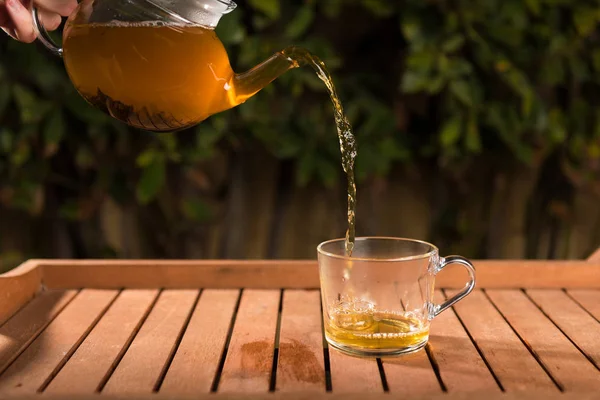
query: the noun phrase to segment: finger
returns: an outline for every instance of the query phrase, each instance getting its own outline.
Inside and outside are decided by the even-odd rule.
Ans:
[[[19,0],[6,0],[6,4],[9,17],[14,25],[15,33],[17,40],[28,43],[30,43],[34,41],[36,37],[33,27],[32,18],[30,12],[23,6]]]
[[[50,12],[44,9],[40,9],[39,12],[40,18],[42,25],[47,31],[51,31],[56,29],[61,25],[62,19],[60,15],[56,13]]]
[[[77,6],[77,0],[36,0],[35,5],[48,11],[58,14],[62,16],[69,16],[74,10]]]

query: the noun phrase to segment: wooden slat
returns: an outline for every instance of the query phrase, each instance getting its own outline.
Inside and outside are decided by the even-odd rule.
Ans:
[[[272,289],[281,288],[316,289],[320,286],[316,261],[267,261],[263,260],[247,261],[209,260],[205,261],[109,260],[32,260],[30,265],[38,265],[42,268],[45,286],[49,288],[64,289],[85,287],[98,288],[196,288],[200,287],[217,288],[249,288]],[[479,288],[543,288],[600,289],[600,279],[597,279],[600,262],[571,261],[521,260],[482,260],[475,263]],[[437,286],[452,289],[461,289],[464,285],[464,271],[460,268],[444,270],[436,279]]]
[[[527,293],[532,299],[563,332],[584,352],[591,358],[597,367],[600,367],[600,323],[591,316],[561,290],[528,290]]]
[[[363,394],[367,392],[372,393],[383,392],[383,386],[381,377],[377,363],[375,359],[353,357],[342,353],[329,345],[329,353],[332,387],[333,393],[341,393],[362,392]]]
[[[132,394],[152,392],[159,379],[168,359],[175,349],[177,338],[192,310],[193,305],[199,294],[197,290],[167,290],[160,293],[159,297],[151,312],[103,390],[104,393],[121,394]]]
[[[432,353],[439,368],[442,380],[449,392],[473,392],[480,391],[495,392],[500,390],[491,373],[478,353],[474,345],[452,309],[449,309],[439,315],[431,322],[430,335],[430,341]],[[436,299],[444,298],[440,291],[436,291]]]
[[[405,396],[430,395],[443,392],[441,388],[426,352],[423,348],[416,353],[406,355],[396,358],[386,358],[382,360],[386,378],[390,392],[394,394]]]
[[[224,366],[219,387],[219,392],[258,392],[267,391],[269,387],[273,359],[280,292],[273,290],[246,290],[242,297],[227,356]]]
[[[376,360],[372,358],[360,358],[347,355],[336,349],[330,345],[328,349],[330,364],[332,391],[336,393],[367,392],[375,393],[383,391],[383,384]]]
[[[21,355],[0,377],[0,393],[18,394],[34,392],[39,389],[61,363],[85,337],[89,331],[104,312],[117,295],[117,291],[94,290],[86,289],[81,292],[69,304],[48,326]]]
[[[124,290],[64,367],[44,391],[52,393],[91,393],[97,390],[99,385],[120,353],[125,347],[137,330],[139,325],[158,294],[158,290]]]
[[[484,356],[505,390],[510,391],[521,390],[541,390],[558,391],[557,387],[536,360],[512,329],[489,301],[483,292],[479,290],[475,290],[468,296],[453,307]],[[454,295],[454,290],[445,293],[449,296]]]
[[[210,391],[226,341],[235,308],[239,294],[239,290],[217,290],[205,289],[202,294],[183,338],[163,383],[160,389],[160,393],[170,393],[179,395],[197,393],[206,393]]]
[[[0,328],[0,375],[9,365],[63,309],[73,298],[77,292],[75,291],[49,291],[41,293],[29,303],[19,312],[4,324]]]
[[[325,378],[323,348],[322,319],[320,305],[320,291],[309,291],[287,290],[284,293],[281,320],[279,351],[276,386],[278,391],[312,391],[321,392],[325,391]]]
[[[513,290],[491,290],[486,292],[508,321],[529,345],[559,384],[566,390],[600,390],[600,373],[551,322],[539,310],[521,291]]]
[[[18,267],[10,271],[0,275],[0,326],[29,301],[41,290],[42,272],[36,261],[29,260],[22,264]]]
[[[303,288],[319,288],[319,282],[316,262],[298,261],[230,261],[226,260],[190,261],[159,261],[155,260],[139,261],[120,260],[116,262],[87,260],[86,263],[76,263],[72,261],[45,263],[44,280],[48,288],[74,288],[83,287],[106,288],[186,288],[190,289],[197,288],[239,289],[243,288],[260,289]]]
[[[585,290],[569,290],[568,294],[574,299],[585,309],[592,315],[593,315],[596,320],[600,321],[600,290]]]
[[[218,388],[218,392],[242,392],[246,393],[259,392],[267,392],[269,389],[273,360],[280,294],[279,290],[245,290],[242,296],[229,347]]]

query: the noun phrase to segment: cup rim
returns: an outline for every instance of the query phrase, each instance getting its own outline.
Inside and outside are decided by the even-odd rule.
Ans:
[[[382,236],[364,236],[362,237],[356,237],[354,242],[370,240],[388,240],[410,242],[423,244],[428,246],[432,249],[425,253],[409,256],[393,258],[379,259],[373,258],[351,257],[344,255],[335,254],[324,250],[323,247],[334,242],[344,241],[346,238],[338,238],[325,241],[321,243],[317,246],[317,252],[322,255],[333,258],[351,261],[385,262],[397,262],[415,260],[428,258],[437,252],[439,255],[439,249],[431,243],[422,240],[402,237]]]

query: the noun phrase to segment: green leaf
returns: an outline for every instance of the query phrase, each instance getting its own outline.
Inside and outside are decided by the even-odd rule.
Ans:
[[[453,94],[465,105],[469,107],[473,107],[473,100],[471,90],[468,82],[461,80],[450,81],[450,89]]]
[[[525,0],[526,5],[533,15],[539,15],[541,9],[540,0]]]
[[[140,153],[136,159],[136,164],[137,166],[142,168],[147,167],[154,162],[155,159],[160,155],[154,147],[150,147],[145,150],[141,153]]]
[[[404,36],[408,42],[417,42],[422,39],[422,35],[419,17],[410,13],[402,13],[401,16],[401,21],[400,23],[402,32]]]
[[[220,40],[226,45],[233,45],[240,44],[247,37],[247,32],[245,27],[241,20],[243,13],[240,11],[236,11],[222,18],[215,30]]]
[[[431,51],[420,51],[418,52],[411,52],[406,60],[406,64],[409,68],[409,69],[418,71],[422,73],[430,71],[434,67],[436,59],[436,54]]]
[[[16,103],[20,113],[20,119],[23,124],[31,124],[40,121],[48,111],[51,106],[49,102],[37,98],[37,96],[29,89],[16,83],[13,87],[13,92]]]
[[[274,20],[278,18],[280,14],[280,4],[279,0],[248,0],[249,4],[255,9],[263,13],[272,20]]]
[[[92,168],[95,164],[95,159],[93,151],[87,146],[83,145],[78,147],[75,158],[75,162],[78,167],[84,170]]]
[[[481,150],[481,142],[479,129],[478,125],[477,120],[474,114],[471,114],[468,121],[467,125],[466,138],[466,148],[470,151],[478,154]]]
[[[575,9],[573,13],[573,21],[578,32],[582,36],[587,36],[593,32],[596,27],[597,22],[598,18],[597,14],[593,8],[584,6],[579,8]]]
[[[58,111],[53,112],[46,121],[44,128],[43,133],[45,144],[44,155],[49,156],[55,154],[58,149],[58,146],[62,139],[65,135],[66,130],[65,123],[63,115],[61,111],[57,110]]]
[[[292,20],[287,26],[285,32],[285,36],[291,39],[296,39],[303,35],[307,30],[310,26],[314,20],[315,14],[313,7],[309,5],[303,5],[298,11]]]
[[[471,64],[465,60],[457,58],[447,59],[444,57],[440,57],[440,61],[439,66],[440,70],[446,77],[450,79],[454,79],[472,74],[473,69]],[[443,61],[446,59],[448,61]]]
[[[429,82],[427,86],[427,91],[431,94],[436,94],[440,92],[440,91],[446,83],[446,78],[442,75],[437,75],[437,76],[429,80]]]
[[[563,114],[559,108],[555,108],[550,111],[548,116],[549,120],[549,128],[550,138],[553,143],[559,144],[565,141],[567,134],[565,124],[565,119]]]
[[[12,150],[14,134],[9,128],[4,128],[0,129],[0,151],[5,154],[8,154]]]
[[[445,122],[441,130],[439,135],[439,139],[441,144],[444,148],[449,148],[457,143],[461,135],[462,125],[462,121],[460,116],[454,116]]]
[[[203,222],[207,221],[211,219],[213,215],[211,208],[208,203],[196,198],[192,199],[183,199],[181,203],[181,210],[184,215],[189,219],[198,222]]]
[[[366,8],[374,15],[378,17],[383,18],[393,15],[394,11],[394,3],[387,0],[362,0],[362,5]]]
[[[410,71],[406,71],[404,75],[402,80],[401,89],[404,93],[415,93],[424,90],[427,86],[428,82],[427,77],[418,73]]]
[[[157,157],[147,166],[143,169],[141,177],[137,184],[136,191],[136,195],[139,202],[143,204],[146,204],[153,200],[163,187],[165,182],[166,167],[164,158]]]
[[[29,158],[31,153],[31,149],[29,144],[25,140],[21,140],[17,143],[16,147],[10,156],[11,164],[17,167],[22,166]]]
[[[463,35],[459,34],[455,34],[446,39],[442,45],[442,50],[447,53],[452,53],[460,49],[463,45],[465,41],[465,37]]]

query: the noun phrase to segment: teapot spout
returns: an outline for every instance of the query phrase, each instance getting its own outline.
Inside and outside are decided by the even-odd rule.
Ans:
[[[235,99],[230,99],[230,103],[234,105],[241,104],[254,95],[284,73],[291,69],[301,66],[292,56],[294,48],[288,48],[276,53],[266,60],[253,68],[243,73],[235,74],[233,81],[235,89]]]

